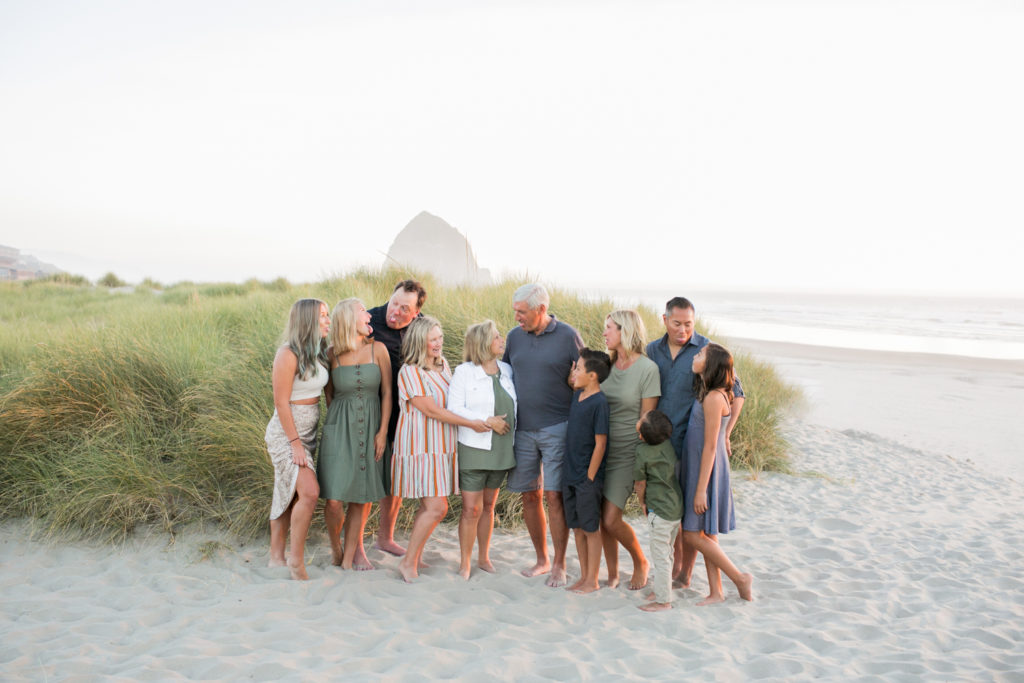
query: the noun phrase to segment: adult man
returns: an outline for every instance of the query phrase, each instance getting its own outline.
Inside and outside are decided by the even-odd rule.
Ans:
[[[661,394],[657,408],[669,417],[673,425],[671,442],[681,463],[685,455],[682,451],[691,409],[694,401],[692,362],[698,351],[709,343],[709,339],[695,331],[695,310],[693,304],[685,297],[674,297],[667,302],[665,312],[662,316],[666,334],[658,340],[650,342],[646,348],[647,356],[659,366]],[[683,587],[689,586],[696,557],[696,550],[688,545],[683,546],[681,533],[677,538],[673,571],[677,583]],[[726,437],[727,450],[731,456],[730,437],[742,410],[744,395],[738,376],[733,387],[735,396],[732,406],[732,414],[727,426]]]
[[[509,331],[503,360],[511,365],[518,403],[514,448],[516,464],[508,479],[508,490],[521,493],[525,521],[538,558],[535,565],[521,572],[528,577],[551,572],[546,584],[552,588],[566,584],[565,558],[568,536],[562,498],[562,461],[564,456],[567,424],[573,393],[570,382],[571,371],[583,345],[581,337],[575,329],[548,313],[550,298],[544,287],[538,284],[525,284],[513,293],[513,307],[518,327]],[[554,558],[553,563],[549,561],[544,506],[545,499],[548,507]]]
[[[397,379],[402,363],[401,345],[408,327],[413,319],[421,315],[420,311],[426,299],[426,291],[422,284],[416,280],[406,279],[396,285],[388,302],[368,311],[371,317],[370,323],[373,330],[373,339],[384,344],[389,353],[392,373],[392,408],[388,431],[388,443],[384,458],[384,483],[386,494],[379,504],[380,514],[376,548],[397,556],[403,556],[406,550],[394,541],[394,529],[402,498],[391,495],[391,457],[398,416],[398,398]]]

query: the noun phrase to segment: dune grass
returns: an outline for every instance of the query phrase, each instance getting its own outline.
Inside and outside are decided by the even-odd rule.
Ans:
[[[306,286],[284,281],[140,286],[132,292],[92,286],[77,278],[0,285],[0,517],[36,517],[49,534],[75,534],[121,541],[142,523],[171,531],[191,522],[217,522],[244,538],[265,533],[273,476],[262,435],[273,410],[269,370],[291,302],[311,295],[332,304],[343,297],[357,296],[370,307],[386,300],[403,272],[362,270]],[[796,395],[770,367],[741,354],[737,360],[749,398],[733,439],[735,464],[753,471],[787,469],[786,445],[780,434],[780,422]],[[481,288],[443,288],[424,276],[429,294],[424,310],[442,321],[446,332],[445,353],[453,367],[460,361],[466,326],[491,317],[504,332],[514,326],[509,298],[518,280]],[[552,312],[577,327],[588,345],[601,349],[604,317],[613,307],[610,301],[586,301],[566,291],[552,291]],[[502,491],[497,508],[497,524],[510,529],[523,523],[519,497]],[[651,338],[660,334],[660,320],[653,310],[641,310]],[[415,503],[406,502],[399,524],[410,526]],[[449,522],[458,518],[459,499],[453,496]]]

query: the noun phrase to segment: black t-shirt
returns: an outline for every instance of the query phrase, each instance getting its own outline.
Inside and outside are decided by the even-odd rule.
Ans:
[[[392,406],[388,429],[388,440],[393,441],[397,424],[398,414],[398,399],[397,380],[402,364],[401,345],[409,326],[398,330],[388,327],[386,321],[387,303],[368,310],[371,317],[370,324],[373,330],[373,340],[384,344],[388,351],[391,363],[392,377]]]
[[[609,409],[607,400],[603,392],[598,392],[580,402],[579,397],[583,390],[577,390],[572,398],[568,419],[563,480],[564,484],[577,485],[586,479],[596,441],[595,435],[600,434],[607,435],[609,430]],[[597,474],[597,479],[603,479],[607,457],[607,449]]]

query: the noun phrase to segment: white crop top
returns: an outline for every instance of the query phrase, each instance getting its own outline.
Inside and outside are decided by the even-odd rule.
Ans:
[[[302,400],[313,398],[317,398],[327,383],[329,375],[327,370],[321,363],[315,362],[316,374],[309,380],[302,380],[297,374],[294,378],[290,401]]]

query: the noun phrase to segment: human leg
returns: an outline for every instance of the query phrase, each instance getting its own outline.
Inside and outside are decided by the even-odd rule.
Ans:
[[[286,565],[285,550],[288,531],[290,527],[291,512],[296,498],[293,498],[292,502],[286,510],[278,517],[270,520],[270,555],[268,563],[268,567],[282,567]]]
[[[702,532],[684,530],[685,541],[691,544],[704,556],[705,562],[724,572],[734,583],[740,595],[745,600],[753,600],[752,584],[754,579],[751,574],[741,572],[729,559],[718,543]],[[707,599],[698,604],[710,604]],[[709,602],[717,602],[721,600],[712,600]],[[711,578],[709,565],[709,580]]]
[[[552,541],[552,545],[554,549],[553,562],[550,569],[550,575],[546,582],[546,586],[553,587],[565,586],[566,580],[566,556],[569,532],[567,527],[561,491],[549,491],[543,492],[547,503]]]
[[[675,538],[679,530],[679,523],[674,520],[670,521],[660,518],[653,511],[648,513],[648,520],[650,535],[650,556],[653,567],[654,575],[652,579],[654,598],[651,603],[639,607],[645,611],[658,611],[671,608],[672,596],[671,592],[672,584],[672,553]]]
[[[551,570],[547,547],[547,522],[544,511],[542,494],[541,455],[537,439],[538,431],[517,430],[515,434],[514,449],[516,465],[510,472],[508,478],[508,487],[510,491],[521,493],[524,520],[536,553],[536,564],[521,571],[522,576],[531,577],[546,573]]]
[[[344,550],[342,564],[343,569],[369,570],[373,568],[362,550],[362,537],[365,530],[366,521],[371,507],[371,503],[349,503],[347,507],[347,516],[344,526]]]
[[[673,568],[674,586],[680,588],[688,588],[692,580],[692,575],[695,565],[697,554],[697,549],[685,542],[681,529],[675,543],[675,551]]]
[[[633,573],[630,583],[630,590],[638,590],[646,585],[650,565],[643,553],[638,540],[631,526],[623,520],[623,510],[609,500],[605,499],[602,508],[602,531],[605,536],[604,545],[606,560],[609,564],[609,585],[613,577],[613,569],[608,555],[610,550],[615,562],[614,575],[617,585],[618,573],[618,563],[617,548],[607,540],[608,536],[622,545],[630,555],[633,562]]]
[[[478,557],[478,565],[481,570],[494,573],[495,569],[489,557],[490,544],[493,532],[496,501],[499,493],[499,488],[485,488],[483,492],[483,507],[477,527]]]
[[[538,430],[537,443],[540,450],[544,496],[546,501],[553,548],[553,559],[546,585],[550,587],[564,586],[566,582],[565,560],[569,534],[563,503],[563,466],[567,429],[567,421]]]
[[[460,566],[458,572],[461,577],[468,580],[471,572],[471,560],[473,545],[478,533],[478,526],[481,518],[484,496],[483,491],[469,491],[462,489],[462,508],[459,526],[460,558]]]
[[[290,509],[290,524],[291,546],[288,562],[290,572],[293,579],[304,580],[309,579],[305,568],[304,553],[306,539],[319,492],[319,486],[315,475],[312,470],[305,468],[300,468],[296,485],[296,498]]]
[[[428,539],[438,524],[444,517],[448,509],[447,496],[429,496],[421,498],[420,507],[416,517],[409,541],[409,546],[399,565],[399,570],[405,582],[410,582],[418,577],[418,570],[423,550]]]
[[[324,518],[331,549],[332,563],[336,566],[341,566],[343,561],[342,543],[341,534],[345,518],[344,507],[342,501],[329,499],[325,501],[324,510]]]

